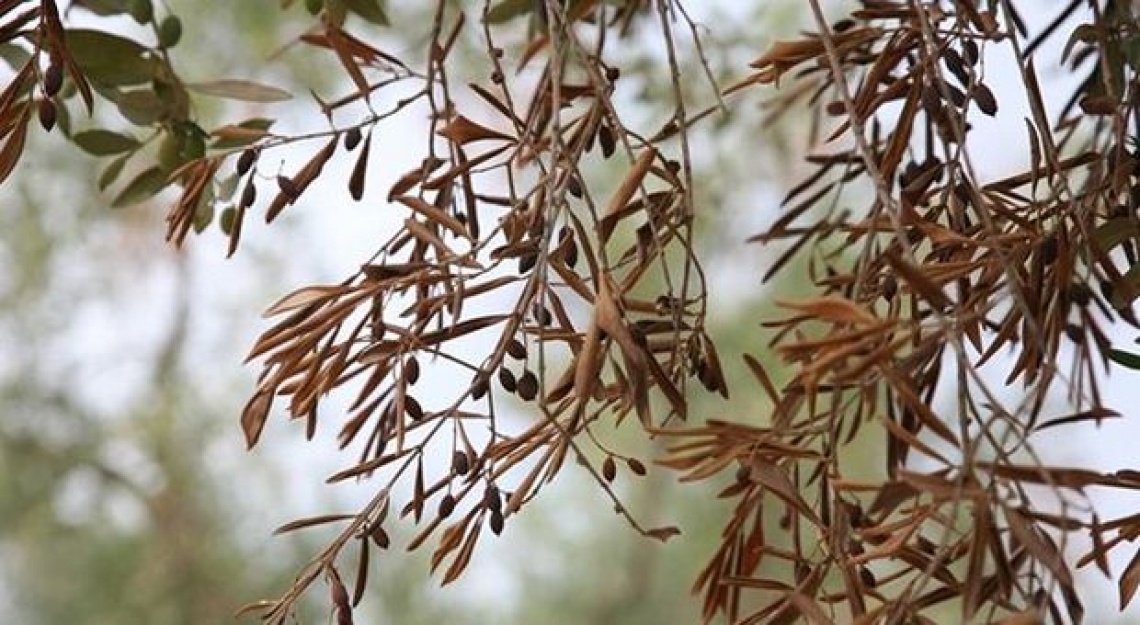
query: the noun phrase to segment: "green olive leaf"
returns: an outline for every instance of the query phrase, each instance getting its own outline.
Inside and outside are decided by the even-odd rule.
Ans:
[[[379,0],[345,0],[345,4],[348,10],[369,22],[382,26],[387,26],[390,24],[387,16]]]
[[[136,41],[120,36],[100,31],[84,29],[73,29],[66,31],[66,43],[79,68],[88,79],[100,86],[113,87],[148,83],[154,78],[159,65],[151,55],[149,49]]]
[[[1110,349],[1108,355],[1109,359],[1127,368],[1140,370],[1140,354],[1133,353],[1115,349]]]
[[[137,175],[119,194],[113,201],[111,207],[118,208],[136,204],[152,197],[165,187],[168,181],[167,174],[158,167],[153,167]]]
[[[140,145],[139,141],[132,137],[103,129],[95,129],[77,133],[72,136],[72,141],[87,153],[97,156],[105,156],[124,153],[137,149]]]
[[[293,97],[290,93],[281,89],[251,81],[235,79],[222,79],[211,81],[192,83],[187,83],[186,87],[192,91],[200,94],[243,101],[259,103],[270,103],[286,101]]]

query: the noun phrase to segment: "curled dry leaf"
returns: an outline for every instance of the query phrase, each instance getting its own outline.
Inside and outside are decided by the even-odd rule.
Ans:
[[[339,142],[335,136],[319,151],[291,178],[283,176],[276,177],[280,191],[266,210],[266,222],[272,222],[286,206],[294,203],[308,187],[320,174],[324,166],[331,159]]]
[[[645,531],[645,534],[662,542],[666,542],[671,538],[681,534],[681,530],[674,526],[667,526],[651,529]]]
[[[845,298],[837,297],[822,297],[808,300],[779,302],[780,306],[805,314],[812,318],[838,324],[867,325],[875,324],[878,320],[875,316],[859,305]]]
[[[248,448],[252,449],[259,439],[272,404],[272,395],[263,391],[256,393],[249,401],[242,412],[241,424]]]
[[[458,115],[437,132],[442,136],[460,145],[465,145],[473,142],[489,140],[513,141],[512,137],[503,133],[496,131],[476,123],[464,116]]]

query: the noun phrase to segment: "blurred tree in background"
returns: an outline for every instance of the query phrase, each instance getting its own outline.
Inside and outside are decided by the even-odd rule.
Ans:
[[[5,406],[0,426],[0,545],[5,592],[0,593],[0,612],[7,623],[221,623],[251,596],[266,593],[290,579],[301,548],[285,544],[270,557],[254,557],[263,543],[255,533],[237,531],[250,515],[273,522],[251,506],[271,500],[247,495],[274,490],[272,469],[257,471],[234,464],[230,419],[245,382],[222,363],[238,363],[229,345],[241,338],[241,326],[204,322],[192,299],[202,296],[202,262],[170,249],[152,235],[161,222],[152,210],[107,211],[90,173],[90,161],[48,135],[28,137],[30,166],[7,184],[0,202],[2,273],[0,277],[0,340],[6,347],[0,367],[0,402]],[[243,28],[242,38],[230,33],[231,63],[264,56],[265,44],[287,23],[258,21],[245,3],[217,3],[219,22]],[[220,293],[219,307],[246,306],[273,292],[274,273],[254,262],[243,269],[264,287],[243,297]],[[205,54],[188,62],[207,67],[220,61]],[[244,479],[239,492],[227,473],[240,471]]]
[[[239,384],[207,380],[189,354],[193,341],[197,359],[224,354],[211,336],[195,330],[189,257],[167,251],[144,234],[155,224],[145,215],[109,215],[94,203],[72,201],[97,195],[87,184],[82,161],[45,145],[36,154],[51,164],[50,175],[22,175],[3,201],[4,296],[3,343],[16,349],[5,354],[2,379],[4,418],[0,425],[0,537],[3,541],[6,619],[27,623],[211,622],[233,611],[234,602],[289,578],[290,556],[263,559],[246,556],[255,545],[231,531],[243,515],[241,494],[228,490],[224,466],[214,463]],[[246,488],[267,488],[270,483],[250,475]]]

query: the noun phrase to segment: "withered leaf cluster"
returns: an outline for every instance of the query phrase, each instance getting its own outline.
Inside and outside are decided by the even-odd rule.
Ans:
[[[323,106],[329,116],[400,81],[420,84],[417,93],[361,125],[333,129],[306,165],[292,175],[278,175],[265,219],[271,220],[303,194],[329,160],[342,150],[357,152],[347,187],[352,198],[386,202],[407,211],[401,227],[355,275],[338,284],[303,287],[277,301],[266,313],[279,321],[259,338],[249,357],[264,364],[260,381],[241,418],[248,444],[255,445],[276,406],[304,423],[309,437],[320,427],[336,427],[341,447],[357,449],[356,462],[328,480],[371,478],[385,484],[371,503],[353,515],[329,515],[290,523],[282,531],[341,522],[340,537],[303,572],[294,588],[278,601],[251,606],[273,623],[287,618],[298,595],[324,574],[339,620],[352,620],[337,568],[353,543],[358,570],[352,605],[363,596],[370,548],[387,546],[388,510],[399,484],[410,484],[411,494],[399,513],[420,527],[407,548],[432,544],[431,568],[442,570],[445,585],[464,572],[481,537],[498,533],[570,461],[584,466],[636,531],[664,541],[678,532],[674,527],[644,528],[610,486],[621,472],[633,478],[647,473],[646,464],[605,446],[604,433],[631,415],[648,434],[685,419],[688,381],[727,394],[717,351],[703,328],[706,304],[703,277],[691,243],[694,212],[689,170],[673,145],[655,144],[631,129],[611,98],[621,71],[605,64],[605,47],[638,13],[654,13],[633,3],[617,12],[594,5],[542,17],[546,31],[525,43],[523,54],[508,56],[494,24],[505,16],[469,14],[438,4],[425,68],[417,71],[326,20],[301,40],[334,51],[358,92]],[[401,175],[381,199],[364,192],[376,122],[419,104],[430,112],[421,165]],[[477,35],[489,69],[487,81],[454,85],[448,75],[457,40]],[[259,185],[258,156],[275,144],[269,138],[245,147],[234,164],[247,189]],[[504,425],[495,404],[509,394],[531,407],[535,418],[521,430]],[[445,367],[466,381],[449,395],[420,383],[421,372]],[[326,394],[349,393],[347,415],[321,412]],[[591,162],[605,162],[617,183],[589,182]],[[205,179],[215,176],[204,160],[189,164],[188,174]],[[188,186],[172,217],[197,205]],[[523,68],[538,78],[507,80]],[[239,211],[254,208],[253,197],[241,200]],[[494,111],[491,118],[463,109]]]
[[[781,217],[754,241],[786,244],[770,275],[794,258],[806,259],[817,296],[784,304],[785,316],[764,324],[775,332],[771,347],[796,370],[792,382],[777,390],[758,361],[747,361],[772,403],[768,420],[714,423],[681,433],[667,464],[694,480],[736,466],[736,481],[720,495],[736,503],[722,545],[699,579],[707,618],[724,611],[735,622],[940,622],[944,619],[1015,623],[1080,621],[1085,611],[1074,578],[1076,569],[1093,565],[1119,584],[1121,607],[1130,602],[1138,584],[1139,556],[1122,571],[1109,570],[1108,554],[1136,538],[1136,515],[1101,520],[1088,497],[1093,487],[1128,492],[1138,487],[1133,469],[1107,473],[1043,464],[1036,445],[1043,430],[1092,426],[1121,415],[1103,403],[1099,385],[1115,351],[1104,326],[1117,320],[1136,326],[1132,308],[1140,281],[1136,266],[1137,202],[1140,192],[1135,59],[1122,52],[1137,40],[1137,17],[1130,2],[1071,2],[1061,5],[1038,32],[1030,32],[1019,10],[1040,10],[1021,2],[865,2],[837,21],[812,0],[813,31],[798,39],[775,43],[731,91],[776,84],[775,111],[811,106],[818,145],[807,159],[815,171],[788,192]],[[988,116],[1021,128],[1026,138],[1023,173],[995,179],[983,170],[990,159],[972,128]],[[1063,68],[1084,78],[1076,93],[1042,93],[1038,58],[1063,46]],[[997,81],[1018,82],[1028,117],[1009,119],[992,86]],[[869,429],[884,442],[881,466],[860,470],[855,444]],[[986,63],[1002,55],[1013,59],[1015,75],[1002,75]]]
[[[695,25],[681,2],[663,0],[431,3],[430,35],[421,51],[385,52],[375,29],[389,25],[388,7],[378,0],[306,1],[313,23],[297,42],[335,60],[351,89],[335,99],[315,102],[329,128],[299,137],[275,134],[271,118],[252,118],[205,130],[189,104],[198,95],[270,103],[290,97],[275,87],[233,78],[186,84],[168,60],[182,24],[146,2],[74,1],[71,8],[156,26],[154,43],[65,25],[55,0],[0,2],[0,44],[22,50],[0,98],[0,182],[18,162],[32,118],[107,162],[98,182],[124,206],[176,188],[166,236],[178,244],[217,221],[234,254],[254,214],[274,222],[345,158],[347,196],[400,214],[396,231],[343,282],[300,287],[268,308],[271,325],[249,352],[262,371],[240,423],[250,447],[275,416],[297,421],[309,437],[330,427],[353,459],[328,482],[368,479],[377,493],[362,509],[293,521],[278,531],[334,526],[334,538],[280,598],[249,605],[269,623],[288,623],[298,597],[323,580],[335,621],[348,624],[366,589],[372,551],[389,549],[392,524],[406,518],[416,531],[407,548],[426,547],[445,584],[462,575],[480,541],[499,535],[563,468],[580,464],[637,533],[664,541],[680,530],[643,527],[612,484],[647,473],[647,462],[612,449],[607,434],[625,420],[669,445],[657,464],[678,471],[682,480],[716,483],[731,507],[719,545],[695,583],[707,619],[744,623],[934,623],[943,618],[1014,623],[1080,621],[1084,612],[1074,571],[1091,565],[1118,581],[1121,607],[1140,587],[1140,555],[1115,572],[1107,558],[1140,537],[1140,513],[1102,520],[1088,500],[1091,489],[1136,490],[1140,473],[1050,466],[1036,452],[1040,432],[1093,425],[1121,415],[1103,403],[1099,385],[1110,363],[1140,368],[1140,357],[1112,346],[1105,325],[1119,320],[1136,326],[1132,305],[1139,296],[1140,110],[1137,74],[1140,21],[1130,1],[1070,0],[1032,33],[1019,10],[1039,10],[1032,2],[863,0],[839,19],[809,0],[810,32],[772,45],[734,85],[711,86],[712,102],[694,102],[680,62],[689,54],[711,75]],[[693,133],[724,109],[764,97],[773,114],[810,112],[811,174],[789,190],[778,221],[752,241],[781,249],[766,278],[794,261],[807,265],[814,296],[782,302],[781,317],[766,320],[773,354],[795,373],[778,386],[759,355],[724,363],[705,326],[709,299],[694,237]],[[673,108],[665,126],[647,128],[613,96],[622,77],[620,47],[648,38],[662,43]],[[1024,172],[996,179],[985,175],[973,127],[989,117],[1025,132]],[[694,393],[728,395],[725,366],[746,366],[764,399],[728,420],[690,413]],[[73,129],[69,105],[77,100],[87,112],[105,102],[160,142],[157,159],[122,128]],[[419,152],[420,163],[385,190],[365,186],[381,149]],[[1060,97],[1041,88],[1041,54],[1058,48],[1080,86]],[[389,146],[382,125],[392,119],[423,119],[427,119],[421,146]],[[264,155],[291,144],[311,146],[303,165],[279,172]],[[1015,81],[1028,115],[1012,119],[994,84]],[[527,408],[523,425],[499,413],[505,397]],[[1012,57],[1016,75],[996,76],[991,59]],[[461,62],[481,68],[478,80],[459,81]],[[872,469],[862,460],[870,443],[883,451]]]

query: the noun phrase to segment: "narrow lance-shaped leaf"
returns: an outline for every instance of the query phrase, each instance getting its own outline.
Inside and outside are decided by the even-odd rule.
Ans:
[[[94,102],[92,89],[85,74],[78,66],[69,46],[65,42],[65,35],[56,4],[50,1],[40,3],[45,17],[43,23],[46,29],[48,48],[58,59],[62,59],[65,70],[75,84],[88,113],[92,113]]]
[[[1116,349],[1111,349],[1108,353],[1109,359],[1129,369],[1140,370],[1140,354],[1125,351]]]
[[[27,126],[30,118],[28,109],[25,109],[20,118],[16,120],[14,129],[9,136],[8,140],[0,151],[0,183],[4,182],[13,171],[23,151],[26,139]]]
[[[246,146],[270,135],[270,128],[277,120],[259,117],[246,120],[236,124],[229,124],[221,127],[210,133],[216,139],[211,146],[216,149],[226,149]]]
[[[1072,574],[1058,549],[1042,534],[1040,529],[1018,510],[1011,508],[1005,508],[1004,513],[1014,539],[1029,551],[1033,558],[1042,564],[1055,576],[1062,587],[1071,587],[1073,583]]]
[[[352,598],[352,606],[357,607],[363,598],[367,585],[369,566],[369,542],[366,537],[362,536],[359,541],[359,550],[357,571]]]
[[[231,79],[220,79],[211,81],[186,83],[186,87],[192,91],[205,95],[257,103],[272,103],[290,100],[293,96],[288,92],[278,88],[247,80]]]
[[[335,136],[292,178],[279,177],[278,181],[281,189],[267,209],[265,218],[267,223],[272,222],[286,206],[292,204],[319,175],[324,166],[334,153],[339,142]]]
[[[140,144],[136,139],[116,132],[100,129],[96,129],[73,134],[72,141],[79,147],[90,154],[97,156],[104,156],[124,153],[138,148]]]
[[[351,38],[332,23],[326,24],[325,37],[328,44],[334,51],[342,65],[361,94],[368,93],[371,88],[358,63],[349,49]]]
[[[471,238],[466,228],[456,218],[449,214],[415,196],[405,196],[394,198],[399,202],[412,209],[426,218],[431,223],[442,225],[452,232],[455,236],[463,238]]]
[[[247,448],[251,449],[258,441],[271,408],[273,395],[271,390],[259,390],[250,400],[244,408],[241,418],[241,426],[247,442]]]
[[[646,149],[639,156],[610,200],[599,226],[601,242],[605,243],[609,238],[618,220],[625,216],[627,207],[650,169],[657,155],[656,150]]]
[[[300,308],[323,302],[350,291],[351,287],[340,285],[335,286],[310,286],[299,289],[283,297],[267,309],[263,316],[267,318]]]
[[[132,153],[128,153],[120,156],[111,161],[105,168],[98,179],[98,187],[100,191],[105,191],[107,187],[114,183],[124,168],[125,165],[132,155]]]
[[[301,529],[354,518],[357,515],[351,514],[327,514],[295,520],[278,527],[273,533],[278,535]]]
[[[460,145],[486,140],[497,140],[512,141],[512,137],[474,122],[462,115],[458,115],[439,131],[438,134]]]
[[[1133,557],[1124,571],[1119,580],[1119,589],[1120,609],[1123,610],[1130,604],[1138,588],[1140,588],[1140,550]]]
[[[153,167],[137,175],[119,194],[112,202],[112,207],[118,208],[136,204],[152,197],[165,187],[168,181],[167,174],[158,167]]]
[[[441,583],[443,585],[447,585],[456,580],[467,566],[473,553],[479,537],[481,528],[481,524],[474,524],[465,538],[460,548],[458,553],[446,572]]]

